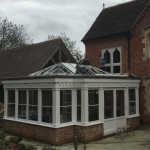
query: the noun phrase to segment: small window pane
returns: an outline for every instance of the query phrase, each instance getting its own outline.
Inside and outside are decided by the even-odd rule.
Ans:
[[[18,118],[25,119],[26,119],[26,105],[19,105],[18,108]]]
[[[29,93],[29,104],[32,105],[37,105],[38,103],[38,91],[36,90],[30,90]]]
[[[135,89],[129,89],[129,114],[131,114],[129,115],[136,114],[136,102]]]
[[[113,69],[113,73],[120,73],[120,66],[114,66]]]
[[[26,91],[24,90],[19,90],[18,93],[18,100],[19,104],[26,104]]]
[[[97,106],[89,106],[89,121],[92,121],[99,120],[99,114],[98,116],[99,112],[99,106],[95,105]]]
[[[106,52],[104,54],[104,58],[105,64],[110,63],[110,54],[107,49]]]
[[[81,122],[81,90],[77,90],[77,121],[80,122]]]
[[[125,112],[124,103],[124,91],[122,90],[117,90],[116,93],[116,102],[117,108],[116,106],[117,110],[117,117],[122,116],[124,116]]]
[[[15,90],[8,90],[8,103],[15,103]]]
[[[15,104],[8,104],[8,108],[7,113],[8,117],[15,117]]]
[[[104,91],[104,118],[106,119],[115,117],[114,116],[114,106],[113,91],[111,90],[107,90],[109,91]]]
[[[113,54],[113,62],[116,63],[120,63],[120,51],[119,53],[118,49],[115,49],[114,53]]]
[[[103,70],[107,72],[111,73],[111,68],[109,67],[103,67]]]
[[[72,117],[71,118],[72,114],[71,111],[72,113],[72,108],[70,107],[61,107],[60,110],[60,123],[71,122],[72,121],[71,119]]]
[[[89,92],[89,105],[93,105],[98,104],[98,90],[89,90],[88,94]]]
[[[29,106],[29,120],[32,120],[37,121],[38,119],[38,113],[37,108],[38,110],[37,106]]]
[[[42,122],[52,123],[52,108],[50,107],[43,107],[42,110]]]
[[[64,106],[71,105],[71,98],[72,100],[71,95],[71,90],[61,90],[60,93],[60,106]]]
[[[52,106],[52,91],[50,90],[43,90],[42,93],[42,105],[45,106]]]

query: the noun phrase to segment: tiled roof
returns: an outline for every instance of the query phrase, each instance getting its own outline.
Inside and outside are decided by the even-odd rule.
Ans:
[[[82,40],[83,42],[89,40],[96,39],[109,36],[112,35],[124,33],[129,32],[132,27],[137,19],[141,14],[146,7],[150,4],[150,0],[134,0],[132,1],[104,9],[102,11],[99,15],[96,20],[91,27]]]
[[[65,46],[61,39],[54,39],[54,40],[43,42],[26,46],[22,48],[8,50],[6,51],[1,51],[0,54],[0,78],[5,77],[9,77],[26,76],[43,68],[46,64],[50,59],[55,51],[60,48],[60,49],[64,51],[70,59],[71,61],[69,62],[75,62],[74,58],[73,57],[69,52]]]

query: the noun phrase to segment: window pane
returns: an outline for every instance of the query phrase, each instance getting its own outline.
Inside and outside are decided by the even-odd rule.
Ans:
[[[81,122],[81,106],[77,106],[77,121],[80,122]]]
[[[8,104],[7,116],[10,117],[15,117],[15,104]]]
[[[107,72],[111,73],[111,68],[109,67],[103,67],[103,70]]]
[[[88,91],[89,101],[89,105],[94,105],[98,104],[98,90],[90,90]]]
[[[66,106],[71,105],[71,99],[72,101],[71,94],[71,90],[61,90],[60,93],[60,106]]]
[[[131,115],[132,114],[136,114],[136,102],[135,89],[129,89],[129,114]]]
[[[37,115],[38,116],[37,106],[29,106],[29,120],[32,120],[37,121],[38,119]]]
[[[113,118],[114,116],[114,104],[113,95],[113,91],[111,90],[107,90],[109,91],[104,91],[104,117],[105,119],[109,118]]]
[[[122,90],[117,90],[116,93],[116,103],[117,107],[116,105],[117,111],[116,109],[117,113],[117,117],[122,116],[124,116],[124,111],[125,113],[124,108],[124,91]]]
[[[80,122],[81,122],[81,90],[77,90],[77,121]]]
[[[42,110],[42,122],[52,123],[52,108],[50,107],[43,107]]]
[[[8,90],[8,103],[15,103],[15,90]]]
[[[19,90],[18,93],[18,103],[21,104],[26,104],[26,91],[24,90]]]
[[[120,73],[120,66],[114,66],[113,69],[113,73]]]
[[[110,54],[107,49],[106,52],[104,54],[104,58],[105,64],[110,63]]]
[[[119,53],[118,49],[115,49],[114,53],[113,54],[113,62],[115,63],[119,63],[120,61],[120,51]]]
[[[26,119],[26,105],[19,105],[18,108],[18,118],[25,119]]]
[[[36,90],[30,90],[29,93],[29,104],[33,105],[37,105],[38,103],[38,91]]]
[[[77,90],[77,105],[81,105],[81,90]]]
[[[43,90],[42,93],[42,105],[45,106],[52,106],[52,91],[50,90]]]
[[[72,114],[71,111],[72,113],[72,108],[70,107],[61,107],[60,110],[60,123],[71,122],[72,121],[71,119],[72,117],[71,118]]]
[[[96,104],[96,106],[89,106],[89,121],[92,121],[99,120],[99,108]]]

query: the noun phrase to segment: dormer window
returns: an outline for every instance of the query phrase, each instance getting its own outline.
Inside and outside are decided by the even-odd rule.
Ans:
[[[120,74],[121,72],[121,47],[116,47],[112,48],[102,49],[102,57],[104,58],[104,62],[102,68],[103,70],[109,72],[113,74],[113,73],[116,74]]]

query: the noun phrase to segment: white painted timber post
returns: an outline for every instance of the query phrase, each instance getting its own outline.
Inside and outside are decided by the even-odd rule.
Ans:
[[[40,123],[42,120],[42,90],[40,89],[38,89],[38,122]]]
[[[73,123],[77,122],[77,92],[74,88],[72,91],[72,122],[75,122]]]
[[[53,89],[53,100],[52,115],[52,123],[56,126],[60,124],[60,89]]]
[[[4,118],[7,117],[8,103],[8,91],[5,87],[4,89]]]
[[[88,88],[82,88],[81,91],[81,120],[84,125],[86,125],[87,122],[88,124],[88,113],[89,115],[88,110]]]
[[[129,113],[129,99],[128,92],[129,94],[128,89],[129,88],[125,88],[125,113],[126,119],[128,117]]]
[[[135,89],[136,99],[136,114],[139,115],[139,88],[137,88]]]
[[[104,122],[104,91],[102,87],[100,90],[99,88],[99,120],[103,122]]]

